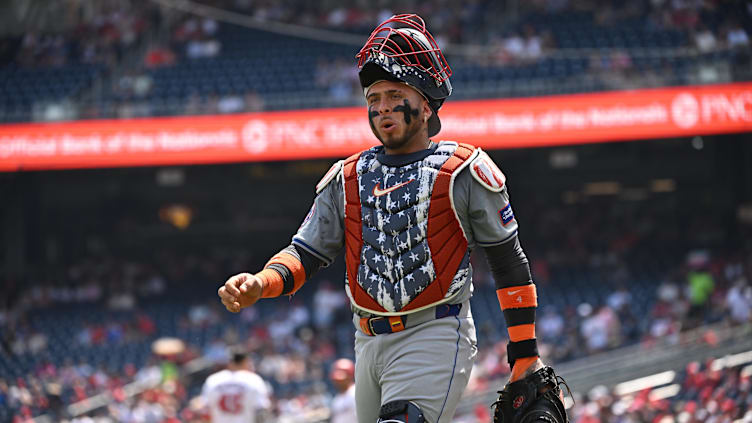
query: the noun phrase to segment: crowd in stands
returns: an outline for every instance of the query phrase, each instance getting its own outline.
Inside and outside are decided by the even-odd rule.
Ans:
[[[143,42],[149,30],[160,26],[162,17],[158,10],[152,7],[140,7],[136,2],[107,0],[95,2],[75,2],[75,6],[68,7],[63,16],[58,17],[66,25],[66,30],[61,32],[46,32],[41,28],[28,30],[13,44],[6,44],[7,51],[1,58],[0,65],[14,64],[21,67],[59,67],[69,64],[83,63],[88,64],[100,64],[111,67],[119,65],[126,53]]]
[[[326,383],[327,366],[351,347],[351,329],[344,294],[326,281],[319,281],[320,286],[309,305],[294,297],[291,304],[276,307],[269,313],[251,308],[236,316],[228,316],[214,301],[196,302],[174,318],[188,334],[208,332],[216,335],[194,344],[189,334],[186,339],[190,347],[180,359],[181,363],[199,356],[219,366],[227,361],[227,346],[242,343],[252,352],[258,373],[273,384],[276,415],[295,421],[314,410],[325,408],[333,395]],[[537,325],[543,353],[548,361],[555,363],[618,347],[633,341],[649,344],[656,338],[678,338],[681,329],[691,325],[693,302],[707,303],[707,318],[716,317],[731,325],[749,323],[752,309],[752,287],[746,278],[750,264],[732,260],[720,260],[708,274],[713,284],[701,294],[693,293],[691,272],[683,282],[665,282],[656,288],[656,298],[649,316],[635,316],[629,311],[633,305],[629,290],[620,289],[612,292],[605,305],[572,304],[560,313],[544,306]],[[189,400],[198,393],[178,378],[170,363],[151,355],[145,363],[124,362],[120,368],[68,359],[64,362],[41,360],[26,374],[16,378],[0,377],[0,408],[11,410],[17,422],[42,413],[60,413],[60,403],[69,404],[108,391],[116,401],[105,412],[120,422],[171,421],[166,418],[178,416],[185,421],[202,418],[202,413]],[[68,343],[85,348],[101,345],[122,348],[129,344],[148,344],[159,336],[168,336],[156,315],[140,310],[138,303],[147,298],[164,298],[165,283],[158,275],[145,280],[143,295],[115,293],[105,296],[96,283],[59,289],[42,287],[28,291],[16,299],[29,311],[19,314],[19,308],[4,308],[0,316],[3,337],[2,361],[13,367],[23,355],[49,357],[48,338],[56,336],[46,328],[37,328],[29,323],[30,315],[51,306],[65,321],[65,310],[58,306],[62,303],[91,308],[92,320],[75,329],[78,334]],[[576,423],[607,422],[655,421],[654,416],[689,412],[695,416],[738,413],[749,399],[749,375],[741,379],[737,369],[694,378],[697,386],[684,385],[690,393],[680,395],[681,402],[649,401],[647,392],[628,403],[594,390],[575,411]],[[508,374],[504,340],[486,343],[480,350],[468,393],[482,392]],[[123,388],[128,382],[154,379],[162,381],[161,385],[135,398],[126,398]],[[106,310],[131,310],[128,320],[114,320]],[[735,394],[730,397],[728,383],[732,383]],[[550,285],[545,292],[556,295]],[[477,322],[481,326],[500,322]],[[481,289],[475,295],[489,294]]]
[[[172,421],[167,417],[200,421],[202,414],[193,399],[201,382],[180,377],[173,363],[153,354],[149,345],[159,337],[174,336],[184,339],[188,347],[177,365],[200,356],[215,368],[226,361],[228,345],[244,344],[252,354],[259,374],[273,386],[276,416],[299,422],[306,413],[325,408],[333,393],[326,381],[329,365],[340,356],[352,356],[352,329],[343,291],[324,276],[310,282],[289,301],[265,301],[236,315],[225,312],[213,296],[217,282],[223,280],[228,270],[253,268],[249,252],[236,252],[233,256],[213,257],[160,253],[151,260],[92,257],[68,267],[57,279],[40,279],[31,284],[4,282],[0,315],[0,410],[9,410],[16,423],[40,414],[61,413],[61,404],[70,404],[106,391],[113,396],[114,404],[98,411],[122,422]],[[655,235],[652,231],[635,232],[627,238],[618,226],[596,239],[578,241],[567,237],[593,232],[582,226],[560,234],[540,220],[539,230],[548,232],[549,242],[539,245],[532,229],[526,246],[531,257],[541,257],[532,262],[541,301],[537,327],[544,359],[555,364],[640,342],[649,347],[657,338],[678,341],[681,331],[708,323],[728,325],[749,324],[752,313],[752,256],[741,251],[701,250],[682,255],[676,264],[650,274],[646,282],[636,268],[650,269],[647,260],[640,261],[637,252],[645,247],[641,238]],[[468,394],[482,392],[507,375],[503,323],[484,258],[480,254],[474,258],[476,292],[472,302],[479,333],[480,350]],[[617,400],[588,399],[575,412],[583,423],[593,421],[591,415],[622,406]],[[157,387],[130,399],[123,393],[126,383],[152,378],[163,382]],[[634,401],[642,405],[634,413],[652,415],[677,411],[675,403],[662,404]],[[699,410],[716,413],[707,396],[693,399]],[[605,243],[585,250],[560,247],[581,242]],[[564,262],[570,262],[570,269],[586,268],[567,280],[562,272]],[[580,224],[608,227],[583,218]],[[607,281],[595,282],[604,272],[610,275]],[[608,421],[645,421],[614,418]],[[707,228],[713,228],[714,222],[705,222]],[[669,243],[676,241],[664,234]]]
[[[556,0],[518,3],[518,10],[493,1],[448,1],[438,5],[430,1],[362,3],[334,2],[211,0],[198,3],[252,17],[258,22],[277,22],[355,33],[365,37],[375,25],[395,13],[416,12],[425,18],[440,45],[449,47],[447,53],[460,84],[472,88],[483,68],[506,69],[489,77],[494,81],[512,86],[531,87],[527,95],[546,93],[534,90],[529,78],[545,82],[565,78],[575,91],[633,88],[749,78],[748,74],[735,75],[733,69],[746,69],[752,24],[752,10],[741,1],[695,1],[609,2]],[[296,97],[276,86],[261,94],[252,81],[237,82],[217,90],[216,81],[243,77],[252,66],[238,62],[239,71],[231,76],[220,73],[225,66],[216,59],[253,58],[255,42],[266,44],[251,32],[244,33],[209,14],[189,14],[152,2],[115,1],[99,2],[82,1],[69,4],[65,31],[46,32],[42,29],[4,38],[0,43],[0,69],[56,69],[67,64],[99,65],[96,78],[103,83],[87,82],[88,86],[36,97],[59,97],[51,100],[70,101],[66,109],[79,111],[75,115],[41,107],[37,119],[147,116],[157,114],[231,113],[291,107],[314,107],[362,104],[353,58],[358,46],[334,46],[318,58],[302,59],[297,65],[309,70],[299,85],[314,93],[316,98],[305,102],[280,102],[279,97]],[[156,74],[160,68],[184,69],[201,62],[209,70],[180,82],[183,86],[175,94],[161,89],[164,83]],[[278,64],[270,59],[269,77],[302,78],[286,64]],[[473,96],[485,90],[457,90],[457,96]],[[276,37],[280,45],[298,39],[281,35]],[[526,79],[522,85],[516,80],[515,68]],[[231,40],[239,33],[247,40],[239,44]],[[312,42],[308,51],[328,50]],[[697,53],[686,53],[686,48],[706,55],[697,63]],[[670,54],[655,54],[655,49],[671,50]],[[177,82],[181,77],[177,72],[168,77]],[[279,55],[296,54],[282,48]],[[508,91],[497,91],[494,95],[508,95]],[[5,105],[9,110],[21,103],[15,103]]]
[[[714,358],[709,358],[705,363],[691,362],[677,382],[681,388],[677,395],[669,398],[662,398],[657,389],[645,389],[634,394],[620,396],[601,385],[591,390],[572,410],[573,423],[588,423],[611,422],[617,423],[638,422],[714,423],[729,422],[752,423],[752,364],[723,368],[714,365]]]
[[[217,258],[163,253],[149,259],[95,255],[58,271],[29,274],[28,280],[4,280],[0,286],[0,421],[23,422],[41,414],[63,417],[65,405],[108,392],[115,401],[93,414],[118,422],[202,421],[202,413],[193,399],[201,382],[183,377],[179,366],[201,356],[215,369],[226,361],[228,345],[242,343],[251,351],[257,370],[274,388],[275,413],[282,420],[301,421],[305,413],[327,407],[333,393],[325,378],[332,360],[352,354],[352,331],[346,299],[339,285],[319,276],[289,301],[278,300],[229,316],[214,297],[215,288],[231,271],[255,268],[250,252]],[[650,344],[657,339],[678,340],[681,331],[709,323],[747,325],[752,318],[752,257],[748,252],[713,248],[685,251],[724,232],[722,223],[701,215],[678,220],[671,210],[653,205],[650,217],[633,210],[617,218],[594,208],[586,216],[576,209],[541,207],[534,226],[521,234],[542,297],[537,326],[545,359],[554,364],[636,343]],[[509,68],[536,64],[571,48],[595,46],[564,38],[547,23],[602,29],[624,25],[642,31],[668,31],[678,35],[663,48],[696,48],[700,53],[749,52],[750,6],[739,1],[662,1],[640,2],[545,0],[520,3],[520,10],[510,15],[493,1],[401,2],[399,11],[393,2],[358,3],[356,7],[340,2],[214,0],[201,2],[265,20],[342,30],[364,35],[382,20],[407,7],[423,16],[441,45],[486,45],[490,54],[474,57],[475,65]],[[159,7],[155,2],[111,1],[74,1],[65,32],[49,33],[37,30],[0,40],[0,72],[63,68],[73,64],[95,65],[105,86],[89,95],[114,104],[112,112],[95,102],[82,107],[79,117],[146,116],[158,112],[145,101],[155,93],[158,71],[240,54],[228,48],[221,34],[227,23]],[[707,363],[686,368],[682,393],[669,401],[651,401],[647,392],[627,401],[601,389],[588,393],[573,409],[576,423],[659,421],[669,414],[684,422],[739,420],[750,406],[750,374],[739,368],[714,371]],[[483,257],[474,258],[476,291],[473,301],[479,332],[480,351],[468,393],[481,392],[508,374],[502,319]],[[666,60],[658,59],[655,67],[643,69],[630,46],[618,45],[601,53],[585,55],[582,71],[613,88],[670,84],[677,71]],[[192,92],[177,98],[169,114],[231,113],[267,110],[276,93],[245,90],[226,92]],[[335,105],[351,104],[361,98],[352,56],[318,58],[310,69],[308,83]],[[170,360],[152,353],[151,342],[163,336],[178,336],[188,344],[184,354]],[[123,387],[134,381],[158,381],[158,386],[132,398]],[[467,59],[449,54],[459,76]],[[68,95],[79,99],[91,84]]]
[[[544,38],[528,25],[516,26],[516,18],[538,14],[552,15],[571,12],[585,12],[593,14],[593,22],[600,26],[606,26],[637,18],[642,20],[644,26],[651,29],[679,29],[692,31],[707,30],[709,24],[724,44],[744,43],[742,21],[750,19],[736,13],[750,9],[743,1],[667,1],[633,2],[581,0],[543,0],[519,4],[515,10],[497,2],[483,0],[470,2],[448,1],[439,4],[429,1],[396,2],[387,0],[373,3],[336,1],[311,3],[300,0],[277,2],[234,0],[205,0],[198,3],[251,16],[260,21],[282,22],[304,26],[345,30],[356,33],[368,33],[378,24],[396,13],[417,13],[427,21],[440,44],[485,44],[503,40],[510,44],[521,44],[527,47],[512,46],[511,50],[522,57],[541,48],[530,44],[542,44]],[[198,19],[186,17],[192,27],[203,26]],[[513,24],[513,28],[498,26],[500,22]]]
[[[560,38],[579,23],[583,29],[591,25],[595,28],[624,25],[624,32],[666,31],[682,34],[670,47],[695,48],[703,53],[729,49],[743,50],[749,46],[748,29],[752,11],[740,16],[735,12],[744,11],[740,2],[634,2],[630,3],[581,1],[571,3],[565,0],[521,4],[515,16],[511,18],[508,10],[494,2],[449,2],[439,7],[431,2],[415,2],[410,9],[424,17],[429,24],[440,46],[463,45],[483,46],[478,53],[469,56],[452,55],[452,50],[448,50],[451,61],[478,63],[485,66],[518,67],[537,63],[561,49],[583,47],[610,48],[596,53],[569,53],[570,59],[580,55],[588,62],[584,70],[607,88],[618,89],[671,85],[676,83],[676,70],[669,60],[657,66],[640,66],[630,49],[635,47],[660,48],[669,47],[664,45],[651,46],[649,40],[640,45],[628,45],[627,40],[610,41],[616,45],[598,45],[595,40],[572,43]],[[294,14],[283,5],[271,5],[254,2],[218,1],[215,5],[263,20],[276,21],[367,34],[373,27],[393,14],[402,12],[389,2],[373,5],[342,5],[335,2],[310,5],[293,1],[286,4],[296,10]],[[333,59],[324,56],[317,61],[313,78],[316,86],[323,89],[322,94],[336,104],[359,104],[360,92],[356,73],[350,56]],[[560,20],[551,17],[550,22],[563,29],[555,33],[537,18],[541,16],[561,16]],[[213,20],[188,17],[186,22],[193,27],[199,27]],[[176,49],[183,50],[188,46],[181,44]],[[706,78],[719,77],[707,73]]]

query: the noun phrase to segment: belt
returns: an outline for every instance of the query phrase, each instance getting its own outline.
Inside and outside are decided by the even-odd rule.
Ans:
[[[424,322],[451,316],[457,316],[462,308],[462,303],[456,304],[441,304],[433,308],[434,313],[430,314],[431,310],[425,310],[429,313],[419,312],[413,314],[397,316],[365,317],[360,318],[359,325],[363,333],[370,336],[382,334],[399,332],[409,327],[415,326]],[[410,324],[407,326],[408,320]]]

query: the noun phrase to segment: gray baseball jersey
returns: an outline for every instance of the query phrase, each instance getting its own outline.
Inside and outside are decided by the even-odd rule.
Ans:
[[[356,394],[359,422],[364,423],[376,422],[379,405],[398,399],[414,400],[420,405],[430,422],[450,421],[468,379],[476,349],[475,331],[468,300],[472,294],[472,270],[467,257],[476,246],[495,246],[514,239],[517,228],[503,174],[483,151],[476,148],[452,176],[449,188],[451,207],[467,246],[465,250],[453,253],[458,266],[449,270],[442,262],[434,263],[428,247],[430,235],[429,216],[434,189],[439,171],[457,149],[457,142],[443,141],[425,151],[402,156],[383,155],[380,146],[364,152],[358,160],[358,189],[362,206],[362,244],[357,272],[348,272],[373,302],[374,306],[357,305],[349,284],[344,285],[353,305],[355,326],[360,330],[356,335]],[[352,237],[345,222],[346,198],[342,161],[335,164],[317,186],[317,195],[308,215],[293,238],[293,243],[329,265]],[[389,335],[382,342],[361,332],[357,322],[363,316],[383,315],[388,316],[406,315],[407,321],[427,308],[443,302],[463,305],[461,313],[453,318],[436,319]],[[443,299],[427,301],[426,306],[410,309],[410,304],[443,272],[456,272],[448,277]],[[431,352],[441,351],[441,357],[430,358]],[[382,357],[376,371],[375,357]],[[409,349],[405,344],[409,335]]]
[[[486,153],[478,149],[478,153],[471,165],[464,168],[456,177],[452,194],[455,211],[460,222],[470,251],[477,246],[486,247],[501,244],[512,239],[517,232],[518,226],[512,210],[503,174],[496,167]],[[344,207],[344,188],[342,170],[342,160],[333,166],[317,186],[317,195],[308,214],[292,239],[293,243],[312,254],[328,266],[344,247],[345,240]],[[494,181],[494,175],[500,175],[501,183]],[[433,149],[445,142],[433,145]],[[492,182],[483,181],[483,177]]]

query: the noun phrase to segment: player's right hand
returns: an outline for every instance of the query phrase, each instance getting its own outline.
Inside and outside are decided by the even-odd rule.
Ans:
[[[260,279],[255,276],[248,273],[241,273],[229,278],[224,285],[219,288],[218,293],[222,303],[229,312],[237,313],[242,309],[251,306],[261,298],[263,285]]]

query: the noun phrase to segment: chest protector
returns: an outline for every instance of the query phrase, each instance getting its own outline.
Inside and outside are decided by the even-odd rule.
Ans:
[[[469,278],[469,254],[467,241],[454,208],[452,192],[454,178],[477,154],[474,147],[443,140],[432,154],[421,160],[401,166],[387,166],[377,160],[377,147],[347,158],[343,167],[345,200],[346,274],[348,295],[355,306],[366,312],[383,315],[398,315],[405,314],[448,301],[460,291]]]

